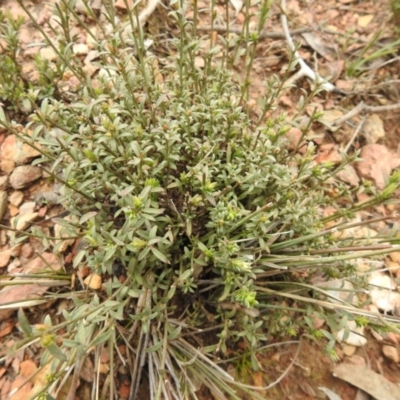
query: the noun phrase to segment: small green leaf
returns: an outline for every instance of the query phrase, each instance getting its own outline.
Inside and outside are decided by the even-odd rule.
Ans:
[[[157,248],[153,247],[151,247],[151,251],[155,257],[156,257],[161,261],[164,263],[169,264],[171,264],[170,263],[164,254],[161,253]]]
[[[113,247],[110,248],[106,253],[104,257],[104,261],[108,261],[109,260],[113,257],[116,252],[117,248],[113,246]]]
[[[67,358],[63,351],[54,343],[56,342],[52,342],[47,346],[46,347],[49,352],[56,358],[63,362],[67,361]]]
[[[75,268],[80,264],[82,260],[85,256],[87,252],[85,251],[87,250],[81,250],[74,259],[73,263],[73,267]]]
[[[156,225],[152,227],[149,233],[149,239],[154,239],[156,237],[157,231],[157,225]]]
[[[94,211],[85,214],[80,218],[79,223],[80,224],[82,225],[87,221],[91,219],[97,215],[99,213]]]
[[[144,259],[150,251],[151,248],[149,247],[147,247],[143,249],[140,253],[138,257],[138,261],[140,261]]]
[[[110,338],[113,333],[113,331],[112,329],[108,329],[107,331],[99,335],[92,341],[90,345],[93,346],[97,346],[105,342]]]
[[[190,238],[192,235],[192,223],[191,219],[187,219],[186,222],[186,235]]]
[[[32,335],[32,329],[27,318],[26,317],[24,312],[22,308],[18,310],[18,321],[20,329],[22,330],[24,334],[28,336],[28,337]]]
[[[173,330],[168,334],[168,338],[169,340],[173,340],[177,339],[181,332],[182,328],[182,326],[177,326],[177,328]]]
[[[197,244],[198,247],[203,253],[207,251],[208,250],[207,248],[202,242],[198,241]]]
[[[228,295],[230,294],[231,288],[232,287],[231,284],[227,283],[225,283],[224,291],[220,298],[217,300],[221,302],[221,301],[225,300]]]
[[[168,300],[172,299],[175,294],[176,290],[176,286],[175,284],[171,286],[168,292],[167,297]]]
[[[161,341],[152,346],[147,348],[146,351],[146,353],[151,353],[155,352],[161,348],[163,344],[163,342]]]

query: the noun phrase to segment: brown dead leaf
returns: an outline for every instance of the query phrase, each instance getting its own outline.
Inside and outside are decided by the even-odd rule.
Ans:
[[[363,147],[360,154],[362,161],[356,163],[355,167],[360,177],[374,181],[376,185],[379,189],[383,189],[387,180],[393,169],[400,166],[400,156],[389,151],[386,146],[378,144],[370,144]]]
[[[93,382],[95,375],[95,373],[93,363],[90,357],[86,357],[83,367],[81,370],[80,374],[80,378],[89,383]]]
[[[0,304],[3,305],[11,303],[14,303],[29,299],[34,299],[40,297],[47,289],[46,287],[35,284],[27,284],[29,285],[14,286],[10,286],[3,288],[0,292]],[[19,304],[14,308],[4,309],[0,310],[0,319],[7,318],[12,315],[12,313],[18,308],[22,306]]]
[[[319,120],[319,122],[325,125],[330,128],[332,127],[332,123],[337,119],[343,116],[343,112],[339,111],[341,110],[331,109],[333,110],[328,110],[324,111],[323,115]]]
[[[336,175],[336,177],[345,182],[354,187],[358,185],[360,181],[360,179],[356,171],[353,166],[349,165],[346,165],[343,170],[339,171]]]
[[[333,61],[334,59],[335,54],[335,50],[324,43],[321,38],[316,35],[316,34],[309,32],[305,33],[302,34],[302,35],[308,45],[316,52],[327,60],[329,61]]]
[[[0,304],[3,305],[10,303],[18,302],[29,299],[34,299],[40,296],[47,291],[48,287],[37,284],[27,284],[29,285],[13,286],[4,287],[0,292]],[[50,268],[56,271],[62,268],[59,260],[54,254],[48,253],[43,253],[41,257],[37,257],[26,264],[23,269],[19,268],[14,269],[12,273],[23,273],[30,274]],[[14,309],[12,308],[0,310],[0,319],[6,319],[13,313]],[[16,307],[21,307],[21,304]]]
[[[0,379],[0,397],[1,399],[6,398],[9,393],[11,389],[12,382],[5,376],[4,377]]]
[[[263,379],[263,375],[259,372],[255,372],[253,375],[253,380],[254,386],[261,387],[265,386]]]
[[[11,389],[12,397],[11,395],[10,400],[26,400],[32,393],[32,389],[33,383],[29,379],[37,370],[36,364],[30,360],[26,360],[21,362],[20,367],[20,373],[12,384]]]
[[[121,399],[127,399],[129,398],[131,389],[130,386],[129,382],[125,381],[120,386],[118,390],[118,393]]]
[[[324,64],[320,66],[319,71],[320,75],[325,78],[330,78],[329,81],[332,82],[336,82],[340,76],[344,68],[345,63],[344,60],[339,60],[337,61],[331,61]]]
[[[28,378],[33,375],[37,371],[37,367],[35,363],[31,360],[24,360],[26,361],[22,361],[20,365],[20,375],[21,375],[26,378]]]
[[[346,92],[351,91],[355,88],[354,87],[355,83],[352,81],[350,81],[342,79],[338,79],[335,83],[337,88]]]
[[[339,151],[339,147],[336,145],[330,143],[325,145],[320,146],[319,152],[318,155],[315,160],[317,163],[328,162],[332,162],[336,164],[341,163],[342,159],[342,157]]]
[[[393,252],[395,253],[390,253],[388,256],[392,261],[397,263],[400,264],[400,252]]]
[[[15,326],[15,322],[12,318],[11,320],[8,320],[1,322],[0,327],[0,338],[6,336],[10,333],[11,333]]]
[[[317,395],[315,391],[309,383],[305,380],[301,381],[299,381],[299,385],[302,391],[308,396],[312,397],[316,397]]]
[[[293,127],[286,133],[286,136],[288,140],[288,146],[289,150],[295,150],[299,144],[299,142],[302,136],[302,132],[297,128]],[[303,147],[303,152],[304,154],[305,150]]]
[[[280,104],[289,108],[293,108],[293,104],[292,101],[289,96],[283,95],[285,96],[281,96],[278,101],[279,101]]]
[[[355,396],[354,400],[370,400],[370,396],[365,392],[364,391],[359,389],[357,392],[356,397]]]
[[[377,400],[400,400],[400,388],[395,384],[386,379],[385,377],[371,370],[364,366],[359,366],[348,364],[338,364],[334,369],[333,376],[343,380],[361,389],[369,394]]]
[[[38,391],[39,389],[44,387],[48,381],[47,382],[48,376],[51,372],[51,363],[45,364],[41,369],[32,379],[33,386],[32,390],[32,394]]]

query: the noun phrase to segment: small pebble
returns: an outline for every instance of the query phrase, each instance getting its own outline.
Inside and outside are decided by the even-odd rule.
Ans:
[[[354,355],[348,358],[346,358],[346,363],[355,365],[364,366],[366,365],[366,363],[365,359],[361,356],[357,354],[354,354]]]
[[[37,217],[37,213],[35,212],[31,213],[29,213],[24,215],[18,219],[18,221],[16,225],[16,229],[22,231],[26,229],[30,226],[30,223],[34,221]]]
[[[41,57],[46,60],[51,61],[55,61],[58,57],[57,53],[50,47],[43,47],[45,48],[41,48],[39,52]]]
[[[20,252],[21,257],[23,257],[27,259],[31,257],[33,255],[34,251],[32,247],[29,243],[24,243],[21,249],[21,254]]]
[[[11,248],[11,256],[14,257],[19,257],[21,252],[21,249],[23,245],[22,243],[19,243],[15,245]]]
[[[19,208],[11,204],[10,203],[8,207],[10,214],[11,217],[15,217],[19,212]]]
[[[399,341],[399,335],[393,332],[387,332],[385,335],[385,339],[390,342],[396,345],[398,345]]]
[[[29,202],[22,204],[19,208],[19,213],[20,217],[24,216],[24,215],[32,213],[35,211],[36,203],[34,202]]]
[[[16,258],[8,265],[7,271],[10,272],[14,270],[15,269],[19,268],[21,265],[20,259]]]
[[[16,207],[18,207],[20,206],[22,202],[24,197],[24,193],[21,191],[13,191],[8,198],[8,201],[13,205]]]
[[[399,363],[400,360],[398,351],[396,347],[391,346],[387,345],[383,345],[382,347],[382,351],[385,356],[386,357],[391,360],[395,362],[395,363]]]
[[[344,354],[349,357],[353,356],[356,351],[357,348],[355,346],[349,345],[344,345],[342,349]]]
[[[358,327],[355,321],[348,321],[347,324],[349,331],[348,338],[344,339],[345,334],[345,330],[344,328],[339,331],[334,333],[334,335],[339,342],[344,342],[348,345],[359,347],[363,346],[368,342],[364,335],[364,327]]]
[[[0,252],[0,268],[3,268],[7,266],[10,260],[11,256],[11,250],[9,249],[7,250],[3,250],[5,251]]]
[[[79,55],[86,55],[89,51],[89,49],[87,45],[83,43],[76,43],[78,44],[74,44],[72,48],[74,54]]]
[[[19,166],[14,169],[10,176],[10,182],[11,186],[15,189],[20,189],[25,188],[38,179],[43,175],[40,168],[35,166],[27,165],[23,166]]]
[[[85,278],[84,283],[86,285],[90,288],[96,290],[100,289],[102,284],[102,280],[101,276],[95,273],[93,273],[91,274]]]
[[[378,341],[382,341],[384,340],[383,336],[379,334],[379,333],[374,330],[371,330],[371,333],[374,338]]]

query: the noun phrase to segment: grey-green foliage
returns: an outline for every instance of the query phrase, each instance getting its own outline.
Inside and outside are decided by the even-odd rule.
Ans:
[[[182,44],[188,53],[183,60],[171,59],[171,64],[161,71],[165,81],[158,83],[153,69],[154,55],[144,56],[140,66],[131,50],[116,49],[111,52],[103,41],[101,52],[114,62],[102,66],[104,72],[97,89],[82,88],[78,101],[70,103],[48,99],[41,104],[41,117],[35,116],[35,126],[43,117],[47,122],[47,128],[40,124],[47,151],[58,161],[52,172],[65,180],[64,203],[80,223],[90,248],[85,255],[89,266],[99,273],[112,273],[112,266],[116,259],[128,268],[129,273],[142,275],[144,271],[171,268],[170,281],[175,274],[180,285],[194,291],[194,264],[199,264],[205,271],[212,270],[212,277],[221,277],[230,301],[241,296],[233,294],[255,277],[258,258],[269,253],[267,242],[278,239],[280,231],[283,237],[309,234],[320,228],[318,207],[325,203],[325,197],[318,184],[327,178],[327,168],[312,162],[313,147],[309,147],[306,156],[291,158],[286,147],[285,134],[289,128],[284,115],[253,131],[249,117],[237,103],[238,87],[233,84],[231,74],[218,64],[202,69],[195,67],[190,55],[198,45],[187,36],[183,44],[174,41],[179,51]],[[221,297],[222,288],[209,298]],[[206,65],[212,54],[204,52]]]
[[[132,336],[138,338],[137,323],[141,324],[141,335],[146,335],[150,354],[160,351],[157,363],[166,363],[170,374],[175,375],[167,357],[172,355],[187,363],[189,372],[196,374],[195,366],[187,361],[199,358],[188,342],[181,341],[180,334],[185,325],[204,328],[218,323],[215,341],[206,351],[226,351],[230,340],[244,340],[252,354],[252,366],[257,369],[256,353],[267,332],[274,334],[297,334],[302,322],[289,318],[283,309],[272,312],[277,299],[266,291],[271,276],[279,276],[280,290],[288,290],[290,283],[303,283],[304,279],[293,273],[297,266],[315,268],[320,257],[311,255],[313,250],[329,247],[335,240],[321,218],[322,208],[330,204],[338,209],[336,216],[350,216],[353,211],[388,198],[397,186],[398,176],[393,177],[387,190],[359,208],[341,209],[327,193],[328,188],[337,185],[338,195],[351,194],[347,188],[327,180],[346,164],[347,159],[335,170],[332,165],[314,163],[314,147],[311,142],[302,156],[289,152],[285,135],[292,125],[284,114],[261,125],[255,123],[246,104],[248,81],[242,86],[236,84],[229,67],[232,54],[228,48],[205,45],[205,41],[190,33],[190,26],[181,7],[169,14],[180,27],[180,36],[171,41],[172,57],[159,58],[145,49],[142,29],[126,38],[113,19],[110,7],[108,16],[115,29],[97,42],[99,73],[93,78],[87,77],[78,58],[72,58],[68,38],[64,34],[58,62],[78,78],[79,85],[70,97],[50,96],[38,103],[38,91],[26,94],[35,110],[28,125],[35,133],[24,137],[11,123],[1,123],[33,145],[40,143],[42,156],[34,162],[42,165],[49,175],[63,183],[63,204],[71,212],[70,233],[75,237],[77,228],[87,243],[74,260],[75,268],[85,262],[93,272],[103,275],[109,300],[103,309],[96,296],[90,305],[74,296],[75,309],[64,316],[72,321],[63,340],[64,348],[79,348],[78,354],[89,352],[93,345],[116,339],[116,332],[107,328],[116,322],[133,325]],[[342,272],[345,259],[324,257],[324,264]],[[51,349],[46,341],[44,345],[57,360],[64,362],[50,334]],[[218,384],[219,378],[207,372],[203,364],[204,384]],[[113,274],[120,265],[126,270],[127,279],[121,283]],[[92,327],[85,346],[79,338],[86,324]],[[296,286],[304,300],[309,296],[310,286]],[[247,41],[253,60],[257,34]],[[57,12],[73,17],[64,1]],[[181,389],[175,385],[182,398],[194,389]],[[102,322],[99,339],[90,339]],[[134,312],[130,306],[138,296],[139,304]],[[187,380],[182,363],[180,379]],[[271,83],[271,92],[282,87]],[[263,115],[271,105],[266,100]],[[78,322],[83,314],[86,322]],[[198,67],[200,58],[205,67]],[[313,113],[311,122],[319,116]],[[210,313],[216,321],[210,322]]]

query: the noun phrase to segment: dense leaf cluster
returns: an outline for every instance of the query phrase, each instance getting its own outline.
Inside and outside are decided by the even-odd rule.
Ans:
[[[258,35],[243,35],[232,51],[230,42],[220,37],[221,47],[190,34],[192,26],[185,18],[185,9],[176,6],[170,15],[180,28],[179,37],[171,40],[172,57],[158,58],[146,48],[142,30],[127,37],[115,21],[115,10],[109,5],[107,17],[112,28],[107,37],[106,30],[95,42],[97,72],[91,78],[85,74],[82,60],[70,53],[74,41],[68,35],[70,18],[85,26],[66,1],[57,10],[62,31],[58,39],[58,66],[50,74],[38,58],[39,76],[46,81],[58,73],[74,78],[74,90],[67,94],[52,90],[30,89],[24,93],[25,110],[33,110],[26,128],[33,132],[28,135],[15,123],[10,123],[1,109],[1,124],[42,153],[33,163],[42,166],[48,175],[61,183],[62,204],[70,213],[68,220],[56,220],[65,227],[62,233],[82,237],[81,249],[73,261],[73,267],[88,266],[92,272],[102,276],[108,299],[101,302],[97,295],[83,299],[73,295],[74,307],[63,312],[66,321],[73,322],[53,327],[48,316],[43,332],[33,332],[24,315],[20,313],[20,322],[27,337],[41,336],[45,349],[43,363],[52,362],[54,372],[68,359],[55,342],[55,330],[67,328],[61,346],[73,358],[78,354],[88,354],[93,347],[117,342],[116,330],[108,328],[117,324],[129,330],[129,340],[120,329],[118,338],[130,343],[133,337],[137,348],[135,359],[136,372],[145,365],[139,354],[148,354],[149,376],[164,365],[176,381],[177,399],[194,393],[191,382],[182,392],[178,381],[188,381],[188,373],[201,376],[202,384],[218,386],[233,396],[221,367],[204,361],[206,352],[227,353],[228,346],[239,340],[245,341],[253,368],[258,368],[256,354],[267,335],[282,334],[295,335],[305,327],[318,339],[324,334],[313,328],[310,317],[313,312],[332,326],[343,316],[323,313],[319,307],[281,303],[277,296],[296,290],[296,294],[286,296],[307,304],[309,297],[321,298],[305,280],[319,267],[327,274],[343,276],[347,260],[357,256],[341,249],[340,245],[356,244],[358,240],[333,237],[334,229],[326,229],[323,223],[341,217],[350,218],[356,210],[384,201],[396,190],[399,176],[393,176],[383,194],[375,193],[373,200],[353,207],[350,189],[331,178],[351,160],[345,158],[339,167],[314,162],[314,143],[298,143],[306,148],[302,155],[288,151],[286,133],[296,123],[283,114],[275,119],[255,119],[246,101],[251,63],[254,58]],[[213,339],[201,354],[180,333],[189,334],[197,328],[216,330]],[[244,54],[249,55],[245,81],[241,86],[232,74],[229,62]],[[266,116],[283,85],[270,81],[271,99],[263,99],[261,116]],[[322,209],[329,205],[337,209],[336,214],[322,220]],[[300,126],[304,136],[318,115],[314,112],[306,126]],[[262,30],[268,10],[266,3],[260,12]],[[342,208],[337,201],[346,195],[349,208]],[[329,247],[340,256],[323,253]],[[290,311],[308,314],[302,319]],[[328,333],[331,348],[336,340]],[[130,23],[135,28],[132,12]]]

